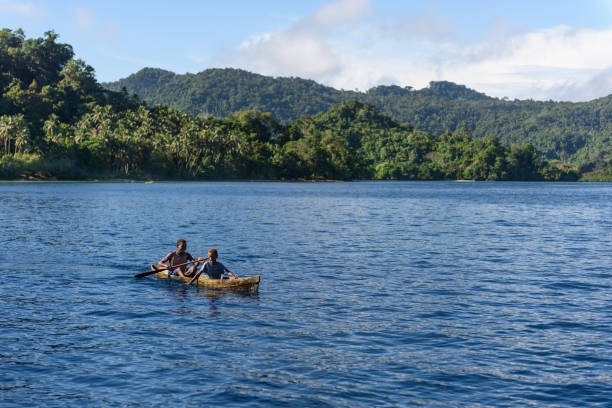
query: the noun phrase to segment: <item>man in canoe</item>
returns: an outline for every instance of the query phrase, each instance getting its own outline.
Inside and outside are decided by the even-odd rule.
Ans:
[[[238,277],[226,268],[222,263],[217,261],[218,256],[218,252],[215,248],[211,248],[208,252],[208,260],[201,268],[198,273],[198,276],[204,272],[210,279],[220,279],[225,272],[234,279]]]
[[[168,271],[168,275],[174,275],[184,277],[189,277],[194,275],[198,263],[203,262],[205,258],[199,258],[196,262],[194,259],[186,250],[187,245],[185,239],[179,239],[177,242],[177,250],[170,253],[160,260],[158,265],[164,268],[171,268]],[[174,265],[178,265],[186,263],[191,261],[195,264],[188,269],[186,265],[179,266],[175,268],[172,268]]]

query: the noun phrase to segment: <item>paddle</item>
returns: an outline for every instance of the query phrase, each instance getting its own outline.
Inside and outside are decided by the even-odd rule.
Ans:
[[[184,263],[170,266],[163,268],[157,269],[150,271],[141,273],[134,275],[134,278],[140,278],[154,274],[158,272],[176,268],[178,267],[187,265],[193,263],[200,262],[204,262],[202,261],[195,260]],[[205,260],[209,258],[204,258],[204,260]]]
[[[196,273],[192,279],[187,283],[188,286],[192,284],[192,282],[198,279],[202,272],[202,270],[200,270],[200,271]]]

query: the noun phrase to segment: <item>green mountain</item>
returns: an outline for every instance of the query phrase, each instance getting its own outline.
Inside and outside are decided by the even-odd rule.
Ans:
[[[454,132],[466,129],[474,137],[496,136],[505,145],[531,143],[548,158],[582,165],[586,167],[600,166],[612,157],[610,138],[612,131],[612,96],[582,103],[522,100],[510,100],[494,98],[451,82],[431,82],[428,87],[420,90],[395,86],[379,86],[364,92],[338,90],[299,78],[273,78],[236,69],[211,69],[195,74],[178,75],[159,69],[146,68],[118,82],[101,84],[108,89],[118,91],[123,89],[136,94],[150,104],[164,104],[184,112],[200,116],[229,117],[235,112],[251,109],[270,112],[279,123],[289,123],[303,116],[310,116],[327,111],[334,105],[350,100],[356,100],[373,104],[383,113],[403,123],[408,123],[417,128],[439,136],[447,131]]]
[[[102,84],[109,90],[121,91],[124,87],[129,93],[134,93],[152,105],[159,104],[170,106],[183,112],[201,116],[228,117],[237,112],[247,110],[257,110],[273,113],[275,119],[283,123],[288,123],[302,116],[311,116],[325,111],[334,105],[346,100],[345,93],[319,84],[313,81],[296,78],[273,78],[237,69],[211,69],[195,74],[177,75],[171,72],[159,69],[145,68],[127,78],[111,83]]]

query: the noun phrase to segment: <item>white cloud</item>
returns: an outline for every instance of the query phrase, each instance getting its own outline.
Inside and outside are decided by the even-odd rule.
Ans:
[[[227,56],[221,61],[226,66],[233,66],[268,75],[306,77],[337,88],[365,90],[376,85],[394,83],[401,86],[425,87],[431,80],[446,80],[456,82],[496,97],[547,99],[585,100],[612,94],[612,53],[608,52],[612,40],[612,29],[598,30],[558,26],[534,32],[511,32],[497,22],[489,37],[479,42],[466,43],[454,39],[455,24],[433,14],[396,16],[394,21],[382,21],[372,14],[369,0],[342,0],[327,4],[283,30],[255,35],[243,42],[233,55]]]
[[[292,75],[321,78],[335,74],[340,67],[338,57],[327,43],[315,37],[299,33],[279,33],[279,34],[259,36],[241,45],[240,59],[246,58],[250,67],[256,71],[273,75]]]
[[[536,89],[534,94],[537,99],[548,99],[564,101],[585,101],[594,99],[612,94],[612,65],[606,69],[602,70],[596,70],[592,75],[576,75],[556,83],[551,87],[540,89]]]
[[[601,81],[602,75],[612,67],[612,55],[607,51],[612,41],[612,29],[606,30],[577,29],[564,26],[560,26],[538,32],[516,35],[499,42],[490,42],[462,48],[456,44],[448,44],[456,50],[454,57],[441,65],[441,72],[445,79],[466,84],[495,96],[504,96],[524,98],[549,99],[584,100],[606,95],[612,93],[612,88],[604,86],[598,90],[586,84],[596,81],[601,85],[606,85]]]
[[[5,0],[0,0],[0,13],[11,14],[16,14],[25,16],[30,17],[36,16],[40,14],[40,10],[36,6],[31,3],[20,2],[16,2]]]
[[[342,50],[333,44],[333,38],[341,31],[349,29],[346,24],[358,20],[368,13],[371,0],[340,0],[323,6],[310,15],[296,22],[288,28],[278,32],[258,34],[240,44],[239,48],[235,54],[223,57],[223,62],[227,65],[239,66],[257,72],[269,75],[298,76],[316,79],[320,81],[330,80],[338,75],[342,67]]]
[[[349,87],[345,79],[350,77],[363,81],[357,86],[363,89],[377,84],[377,78],[392,74],[399,80],[398,85],[408,85],[420,88],[433,80],[447,80],[462,84],[493,96],[525,99],[529,98],[580,101],[601,97],[612,93],[612,56],[609,52],[609,46],[612,42],[612,29],[604,30],[580,29],[560,26],[531,33],[521,33],[468,45],[457,42],[443,41],[413,41],[401,48],[399,42],[396,54],[380,53],[373,58],[354,58],[352,63],[343,67],[340,74],[329,83]],[[372,63],[373,59],[381,62]]]

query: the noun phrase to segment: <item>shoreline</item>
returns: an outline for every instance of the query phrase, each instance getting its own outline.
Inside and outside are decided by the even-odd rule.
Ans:
[[[43,184],[67,184],[88,183],[144,184],[167,183],[198,183],[237,182],[254,183],[260,182],[271,183],[340,183],[363,182],[443,182],[466,183],[495,183],[499,182],[534,183],[608,183],[612,181],[593,181],[587,180],[565,181],[525,180],[478,180],[460,179],[454,180],[450,179],[446,180],[390,180],[368,179],[340,180],[319,180],[297,179],[246,179],[143,179],[139,178],[131,179],[67,179],[45,178],[31,178],[7,179],[0,179],[0,184],[22,183]]]

